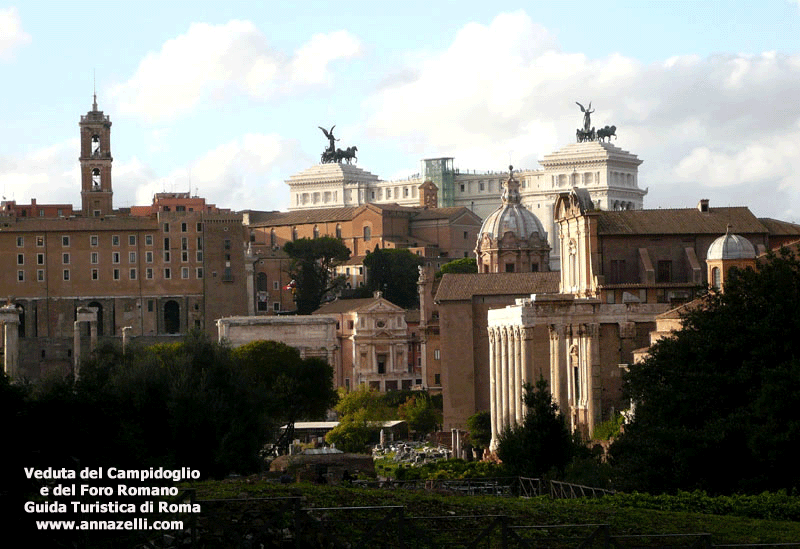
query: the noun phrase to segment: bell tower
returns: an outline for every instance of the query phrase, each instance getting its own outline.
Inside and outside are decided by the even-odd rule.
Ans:
[[[98,110],[95,93],[92,109],[85,116],[81,116],[79,125],[81,149],[80,153],[82,212],[85,217],[98,217],[112,213],[112,192],[111,169],[113,159],[110,150],[110,129],[112,124],[108,116]]]

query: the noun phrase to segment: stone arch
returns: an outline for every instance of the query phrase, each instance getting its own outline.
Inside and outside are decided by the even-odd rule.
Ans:
[[[169,300],[164,303],[163,315],[164,323],[164,332],[168,334],[176,334],[180,332],[180,306],[178,302],[174,300]]]

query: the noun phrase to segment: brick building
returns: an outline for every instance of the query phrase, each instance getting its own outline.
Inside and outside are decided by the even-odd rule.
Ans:
[[[85,325],[76,326],[78,307],[90,307],[95,313],[97,338],[120,336],[122,328],[130,327],[129,335],[155,342],[197,327],[211,334],[217,333],[213,320],[222,316],[247,313],[248,300],[245,281],[246,234],[241,215],[220,209],[186,193],[157,194],[151,206],[114,210],[113,204],[110,118],[97,109],[96,99],[90,112],[80,118],[81,211],[74,211],[70,205],[39,205],[34,199],[29,206],[5,201],[0,209],[0,263],[6,267],[0,271],[0,295],[8,296],[19,312],[19,373],[35,379],[50,371],[68,369],[74,362],[75,338],[89,338]]]

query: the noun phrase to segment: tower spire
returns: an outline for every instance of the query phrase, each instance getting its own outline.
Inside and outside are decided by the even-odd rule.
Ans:
[[[97,111],[96,87],[96,72],[93,68],[93,111]]]

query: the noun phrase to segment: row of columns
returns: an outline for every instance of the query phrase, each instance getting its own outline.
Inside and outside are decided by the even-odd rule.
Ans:
[[[490,447],[492,451],[496,450],[499,436],[506,428],[520,424],[524,421],[525,411],[523,400],[523,385],[529,381],[530,366],[529,361],[530,329],[519,326],[489,327],[490,397],[492,440]]]

